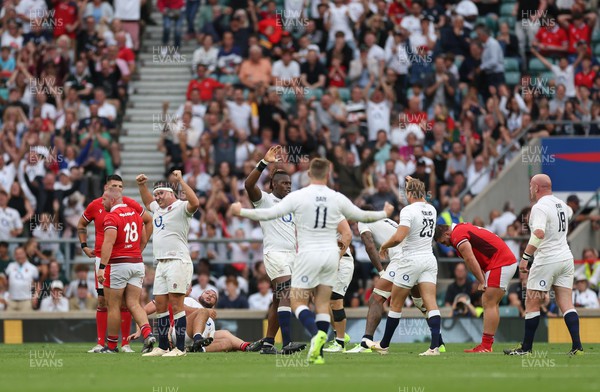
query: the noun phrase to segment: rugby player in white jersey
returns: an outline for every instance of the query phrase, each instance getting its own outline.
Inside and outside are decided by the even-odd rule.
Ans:
[[[274,345],[276,332],[281,328],[283,344],[282,353],[289,354],[306,348],[306,343],[296,343],[291,341],[291,311],[289,294],[291,279],[291,267],[296,254],[296,237],[293,217],[291,213],[274,220],[260,222],[263,233],[263,248],[265,268],[273,287],[273,299],[268,312],[268,323],[266,335],[262,340],[261,354],[277,354],[277,350]],[[245,180],[245,188],[254,207],[258,209],[273,207],[291,192],[291,178],[288,173],[282,170],[275,170],[271,176],[271,193],[261,191],[256,184],[260,178],[263,171],[269,164],[277,161],[277,155],[282,147],[273,145]]]
[[[388,249],[389,262],[384,271],[380,258],[378,249],[390,238],[394,235],[398,228],[398,224],[393,220],[388,218],[380,221],[369,223],[358,223],[358,229],[367,253],[373,265],[378,271],[380,276],[369,299],[368,311],[365,329],[361,342],[351,349],[345,352],[350,354],[361,353],[368,353],[372,352],[371,347],[376,344],[373,341],[373,337],[382,317],[383,311],[383,304],[389,299],[398,267],[402,260],[402,243],[396,246]],[[418,286],[414,286],[411,291],[412,300],[415,306],[427,317],[427,311],[423,305],[423,301],[420,294]],[[445,352],[445,347],[440,333],[439,352]],[[365,205],[362,208],[366,210],[372,210],[373,206]]]
[[[399,225],[393,236],[386,241],[380,248],[380,257],[385,258],[388,253],[388,249],[395,247],[402,243],[402,260],[396,271],[391,296],[391,302],[388,314],[384,336],[380,342],[370,348],[381,354],[387,354],[392,337],[400,321],[403,304],[414,286],[418,285],[428,317],[428,322],[431,332],[431,344],[428,350],[420,354],[422,356],[439,355],[441,316],[436,301],[437,261],[433,252],[432,242],[437,214],[436,209],[425,201],[426,191],[425,184],[419,180],[406,176],[406,194],[409,205],[403,208],[400,213]]]
[[[374,221],[386,218],[393,213],[393,205],[386,203],[383,211],[364,211],[355,206],[347,197],[327,187],[331,164],[327,159],[316,158],[311,161],[308,173],[311,181],[309,186],[291,193],[275,206],[267,209],[242,209],[240,203],[233,203],[230,213],[255,220],[271,220],[293,213],[297,231],[298,253],[293,266],[291,288],[291,305],[296,316],[312,337],[308,357],[309,363],[324,364],[322,349],[327,340],[327,334],[330,324],[330,301],[332,289],[336,282],[340,251],[337,244],[336,233],[339,222],[344,218],[357,221]],[[310,311],[307,305],[315,288],[314,299],[317,315]]]
[[[338,225],[337,234],[338,246],[340,249],[340,259],[338,269],[336,284],[333,286],[330,304],[333,317],[333,323],[332,323],[335,339],[328,346],[323,349],[324,352],[344,352],[346,347],[350,340],[350,336],[346,334],[346,316],[344,306],[344,298],[353,276],[354,270],[354,259],[349,248],[352,238],[352,231],[347,220],[343,219]]]
[[[153,290],[157,311],[159,346],[142,356],[186,356],[185,346],[186,320],[184,306],[184,298],[192,280],[193,268],[188,245],[188,233],[192,216],[199,206],[199,201],[195,193],[183,179],[181,171],[175,170],[172,174],[177,183],[173,186],[180,186],[186,197],[186,201],[178,200],[172,187],[166,182],[157,182],[151,194],[146,186],[147,178],[144,174],[138,175],[136,179],[142,200],[148,210],[152,211],[154,225],[153,252],[158,264],[156,269]],[[169,329],[169,306],[173,309],[176,337],[176,346],[173,350],[169,351],[168,333]]]
[[[530,212],[529,221],[531,236],[520,262],[519,271],[523,273],[529,272],[527,283],[526,299],[525,332],[523,341],[517,348],[503,350],[508,355],[526,355],[531,353],[535,333],[540,321],[540,308],[544,301],[547,294],[551,287],[556,295],[556,302],[563,315],[564,320],[572,339],[572,346],[569,355],[583,355],[579,332],[579,317],[572,301],[572,289],[574,277],[574,258],[567,241],[568,224],[573,212],[564,202],[553,195],[551,178],[544,174],[539,174],[532,177],[530,181],[530,200],[535,203]],[[534,258],[530,268],[529,262]]]

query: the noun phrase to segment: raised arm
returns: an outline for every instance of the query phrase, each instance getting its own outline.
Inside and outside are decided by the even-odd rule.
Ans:
[[[146,185],[146,183],[148,179],[144,174],[141,174],[136,177],[136,180],[141,197],[144,204],[147,209],[150,209],[150,205],[154,200],[154,198],[152,194],[149,190]]]
[[[269,208],[256,210],[252,209],[246,209],[241,207],[241,203],[238,202],[231,205],[230,210],[231,215],[240,216],[257,221],[266,221],[275,219],[293,212],[295,208],[294,204],[297,199],[295,192],[293,192],[285,197],[281,202],[274,206]]]
[[[267,152],[263,158],[256,166],[245,180],[244,186],[249,196],[251,202],[255,203],[259,201],[262,197],[262,193],[258,186],[256,185],[263,171],[268,165],[270,163],[276,162],[277,158],[277,152],[282,148],[279,146],[272,146]]]
[[[185,181],[180,170],[174,170],[172,174],[174,175],[176,180],[182,188],[187,200],[188,205],[187,206],[187,213],[191,214],[195,213],[199,207],[199,200],[195,192]]]
[[[390,203],[386,202],[382,211],[366,211],[359,208],[355,205],[345,196],[339,193],[338,202],[340,206],[342,214],[348,219],[355,221],[362,222],[372,222],[387,218],[392,215],[394,208]]]

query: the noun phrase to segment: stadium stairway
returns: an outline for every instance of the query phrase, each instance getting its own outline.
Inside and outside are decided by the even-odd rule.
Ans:
[[[191,71],[192,54],[198,45],[194,42],[182,42],[181,57],[177,59],[169,52],[165,55],[161,54],[162,36],[162,18],[160,13],[153,13],[152,17],[159,25],[155,26],[147,26],[144,36],[143,44],[138,55],[138,78],[132,82],[133,92],[130,96],[120,138],[122,163],[120,170],[125,185],[124,195],[141,202],[135,178],[140,173],[145,173],[151,183],[164,177],[164,154],[157,149],[161,132],[162,106],[165,101],[169,102],[169,113],[173,113],[184,101],[187,85],[192,76]],[[143,252],[144,259],[147,263],[152,260],[152,248],[150,244]],[[94,261],[83,256],[74,257],[73,263],[90,263]],[[94,238],[94,229],[93,224],[88,227],[88,238]],[[171,34],[171,46],[174,40]]]
[[[147,26],[139,56],[139,80],[133,81],[133,92],[130,96],[130,101],[123,126],[123,132],[120,138],[122,159],[121,174],[125,182],[125,195],[139,200],[135,178],[138,174],[145,173],[151,183],[164,177],[164,154],[158,151],[157,147],[162,129],[162,106],[164,101],[169,102],[169,113],[173,113],[184,102],[187,85],[192,76],[191,71],[192,54],[198,45],[194,42],[183,42],[180,52],[181,58],[174,57],[173,48],[169,47],[166,54],[161,54],[162,36],[162,21],[161,14],[153,13],[153,19],[158,22],[158,26]],[[171,46],[174,40],[171,34]]]

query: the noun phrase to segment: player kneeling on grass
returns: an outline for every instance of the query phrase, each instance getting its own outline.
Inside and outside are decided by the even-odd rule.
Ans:
[[[214,320],[217,316],[216,311],[212,308],[217,304],[218,293],[211,289],[204,291],[197,301],[189,296],[184,299],[184,306],[188,327],[186,331],[185,344],[187,351],[192,352],[211,352],[252,351],[256,347],[260,347],[261,341],[252,343],[243,341],[226,330],[215,330],[216,326]],[[148,315],[156,313],[156,306],[153,300],[145,306],[145,310]],[[171,327],[169,335],[171,346],[177,339],[173,322],[171,320]],[[130,339],[138,339],[140,331],[138,330],[135,334],[131,335]],[[170,309],[170,316],[172,319],[172,312]],[[191,289],[186,293],[189,295]]]
[[[441,318],[436,301],[437,261],[433,253],[432,242],[437,214],[436,209],[425,201],[426,191],[425,184],[419,180],[406,176],[406,193],[409,204],[401,210],[398,229],[380,248],[380,258],[387,258],[388,249],[395,247],[404,242],[403,249],[403,260],[396,271],[391,296],[391,303],[386,324],[384,336],[380,343],[375,344],[371,349],[382,354],[387,354],[392,337],[399,323],[403,304],[414,286],[418,285],[425,307],[428,312],[428,321],[431,332],[431,344],[428,350],[420,354],[422,356],[439,355]]]
[[[144,225],[141,216],[132,208],[123,203],[121,192],[116,189],[112,188],[105,191],[103,195],[103,205],[108,213],[103,222],[104,240],[102,247],[100,264],[97,273],[99,283],[103,284],[108,306],[108,326],[107,347],[102,348],[101,353],[117,353],[118,336],[120,327],[122,299],[124,295],[126,304],[137,324],[141,326],[141,332],[144,337],[144,344],[143,353],[151,351],[156,340],[152,333],[147,316],[140,305],[140,299],[145,271],[141,253],[149,239],[146,233],[151,233],[151,227],[143,232]]]
[[[434,238],[437,242],[447,246],[452,246],[457,250],[457,254],[465,260],[467,267],[477,279],[479,283],[478,290],[483,291],[482,301],[484,310],[483,333],[481,344],[472,349],[463,351],[470,353],[480,353],[491,352],[495,333],[498,327],[500,319],[499,312],[499,305],[506,291],[509,282],[516,272],[517,263],[513,253],[500,237],[487,229],[475,226],[469,223],[462,223],[450,225],[437,225]]]
[[[379,273],[380,277],[377,281],[369,301],[365,332],[360,343],[353,348],[344,352],[349,354],[362,353],[372,353],[371,347],[375,345],[373,337],[383,315],[383,305],[390,298],[394,280],[399,266],[402,261],[402,245],[388,248],[389,262],[384,271],[380,258],[378,250],[385,241],[392,237],[398,228],[398,224],[390,218],[370,223],[358,223],[358,229],[366,251],[373,265]],[[418,286],[413,286],[410,294],[414,304],[423,314],[427,319],[427,311],[424,306]],[[445,353],[446,349],[440,332],[439,347],[440,353]],[[361,208],[372,211],[372,206],[366,205]],[[427,322],[431,329],[431,326],[428,318]]]
[[[343,300],[354,273],[354,260],[350,251],[349,246],[352,239],[352,232],[347,220],[342,220],[338,226],[338,245],[340,249],[340,260],[339,264],[336,284],[333,286],[330,304],[333,317],[333,328],[336,339],[323,349],[324,352],[344,352],[346,347],[350,340],[350,336],[346,334],[346,317]]]

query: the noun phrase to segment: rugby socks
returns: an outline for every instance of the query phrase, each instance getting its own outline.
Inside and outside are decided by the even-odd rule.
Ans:
[[[169,349],[168,330],[169,332],[169,312],[165,312],[163,313],[157,314],[158,332],[158,336],[159,348],[163,349],[168,351]]]
[[[152,334],[152,330],[149,324],[150,323],[147,323],[141,326],[141,333],[143,338],[145,339],[150,335]]]
[[[538,326],[540,321],[540,312],[538,311],[536,312],[532,312],[526,313],[525,318],[525,331],[524,338],[522,344],[522,351],[531,351],[534,337]]]
[[[185,311],[182,311],[174,315],[174,320],[175,324],[174,325],[176,337],[176,346],[180,351],[185,352],[185,340],[187,323],[185,315]]]
[[[331,319],[329,314],[328,313],[322,314],[324,313],[318,313],[320,314],[316,314],[316,319],[315,317],[317,329],[326,333],[328,332],[330,325]]]
[[[309,332],[310,336],[315,336],[319,330],[316,325],[315,320],[315,316],[313,312],[309,310],[308,306],[303,305],[296,307],[295,314],[297,318],[305,328]]]
[[[395,331],[399,324],[402,313],[389,310],[388,314],[385,329],[384,336],[379,345],[383,348],[389,347],[392,338]]]
[[[128,336],[130,335],[132,315],[131,314],[127,308],[121,308],[121,335],[122,337],[121,342],[121,346],[128,345],[129,343]]]
[[[439,346],[444,345],[444,343],[441,332],[441,328],[440,330],[439,337]],[[432,331],[432,327],[429,318],[426,318],[427,323],[429,327],[430,331]],[[440,322],[441,324],[441,319]]]
[[[565,312],[563,316],[565,323],[566,324],[572,339],[572,349],[581,349],[582,347],[580,339],[579,326],[579,319],[578,314],[574,308]]]
[[[200,340],[204,339],[201,333],[198,333],[194,334],[193,338],[194,342],[200,341]]]
[[[105,339],[107,331],[107,320],[108,322],[107,307],[98,307],[96,313],[97,335],[97,344],[105,347]]]
[[[431,332],[431,340],[430,349],[434,349],[440,347],[440,341],[441,319],[441,314],[439,310],[432,310],[428,312],[428,322]]]
[[[494,342],[494,336],[493,334],[489,334],[483,333],[481,346],[482,345],[485,349],[491,349]]]
[[[367,348],[366,340],[374,341],[373,340],[373,335],[369,335],[365,334],[366,335],[363,335],[361,342],[361,346],[366,349],[370,348],[368,346]]]
[[[275,338],[271,337],[265,337],[263,340],[263,345],[274,346],[275,342]]]
[[[241,343],[239,347],[240,351],[245,351],[246,349],[250,344],[249,342],[245,342]]]
[[[277,310],[278,319],[281,331],[282,338],[283,342],[283,347],[287,346],[291,341],[291,308],[286,306],[280,306]]]
[[[108,349],[113,350],[113,351],[117,349],[118,337],[118,335],[114,336],[109,336],[107,337],[107,341]]]
[[[345,342],[344,338],[340,338],[342,339],[336,337],[335,340],[340,346],[344,348],[345,346]]]

